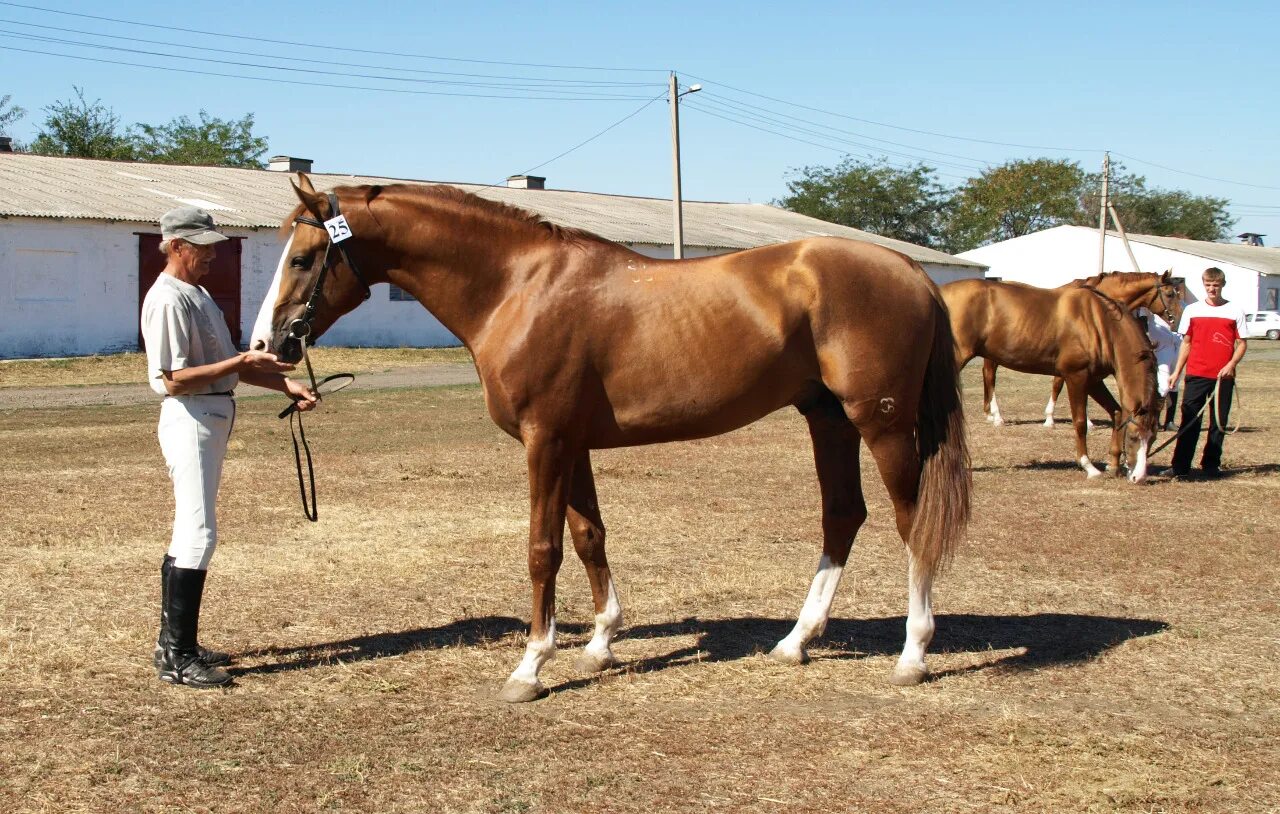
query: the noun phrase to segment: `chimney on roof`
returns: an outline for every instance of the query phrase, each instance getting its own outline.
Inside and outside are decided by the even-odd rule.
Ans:
[[[1244,244],[1254,246],[1264,246],[1263,240],[1264,234],[1245,232],[1237,236]]]
[[[12,138],[7,136],[0,136],[0,153],[13,153]]]
[[[268,170],[280,172],[300,172],[311,173],[313,162],[311,159],[280,155],[278,156],[273,156],[269,159]]]
[[[545,189],[545,177],[526,175],[514,175],[508,177],[507,182],[508,188],[532,189],[541,190]]]

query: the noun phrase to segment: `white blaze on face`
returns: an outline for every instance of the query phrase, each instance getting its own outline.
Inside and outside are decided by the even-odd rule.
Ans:
[[[254,324],[249,345],[249,349],[273,351],[271,343],[272,333],[272,320],[275,304],[278,300],[281,286],[283,269],[289,257],[293,238],[292,233],[284,247],[273,278]]]

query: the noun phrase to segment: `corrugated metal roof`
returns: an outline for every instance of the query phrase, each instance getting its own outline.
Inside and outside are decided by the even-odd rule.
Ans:
[[[208,209],[219,225],[253,228],[276,227],[296,203],[286,173],[263,170],[154,164],[14,154],[0,154],[0,216],[108,220],[155,224],[166,210],[183,203]],[[981,263],[760,204],[684,201],[684,245],[709,249],[739,249],[824,235],[867,241],[893,248],[922,263],[984,269]],[[553,223],[588,230],[618,243],[671,245],[671,200],[550,189],[536,190],[444,182],[482,196],[533,211]],[[344,185],[441,182],[344,174],[309,173],[313,183],[321,191]]]
[[[1128,234],[1129,239],[1134,242],[1138,242],[1195,255],[1216,261],[1230,263],[1267,274],[1280,275],[1280,248],[1254,246],[1246,244],[1229,244],[1169,237],[1135,234]],[[1119,237],[1118,233],[1108,232],[1114,236]]]

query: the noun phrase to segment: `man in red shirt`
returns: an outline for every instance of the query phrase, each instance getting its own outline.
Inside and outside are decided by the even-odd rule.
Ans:
[[[1180,429],[1169,474],[1176,477],[1188,477],[1197,446],[1202,423],[1201,412],[1206,400],[1212,400],[1217,389],[1217,402],[1209,405],[1210,428],[1201,460],[1201,470],[1208,478],[1220,475],[1222,449],[1232,397],[1235,371],[1246,350],[1244,310],[1221,297],[1226,275],[1220,268],[1210,267],[1201,275],[1207,298],[1185,307],[1178,330],[1184,339],[1170,380],[1172,389],[1186,370]]]

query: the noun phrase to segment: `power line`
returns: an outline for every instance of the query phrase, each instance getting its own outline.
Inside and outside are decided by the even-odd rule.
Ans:
[[[1133,161],[1177,173],[1208,180],[1267,190],[1280,190],[1280,186],[1262,185],[1202,175],[1170,167],[1113,151],[1113,155]]]
[[[479,98],[538,100],[551,101],[619,101],[648,98],[634,95],[591,96],[574,96],[570,97],[500,94],[467,93],[399,88],[390,88],[332,83],[313,82],[208,71],[178,67],[153,65],[20,48],[0,44],[0,50],[37,54],[104,64],[111,64],[172,72],[274,83],[342,89],[363,90],[402,94]]]
[[[319,64],[342,67],[365,68],[421,74],[487,79],[503,79],[530,82],[561,83],[569,85],[619,87],[656,85],[654,82],[625,82],[610,80],[592,80],[580,79],[566,80],[549,78],[442,71],[418,68],[407,68],[389,65],[343,62],[330,59],[321,60],[287,56],[258,52],[176,43],[167,41],[100,33],[78,29],[44,25],[0,18],[0,23],[36,28],[63,33],[78,34],[112,40],[120,40],[219,53],[267,58],[283,61]],[[109,47],[88,43],[80,43],[68,40],[69,43],[98,47]],[[50,39],[56,42],[65,42],[57,39]],[[182,58],[188,58],[189,54],[183,54]],[[22,35],[29,37],[38,35]]]
[[[320,69],[279,66],[170,53],[126,48],[117,46],[60,39],[0,29],[0,36],[9,38],[107,50],[140,55],[260,69],[298,73],[436,85],[491,88],[515,90],[529,90],[540,94],[544,87],[509,83],[490,83],[388,76],[379,74],[350,73]],[[581,92],[567,89],[578,85],[568,84],[545,89],[554,92],[577,95]]]
[[[969,142],[1054,152],[1102,152],[1101,149],[1054,147],[1020,144],[973,138],[905,127],[852,116],[777,98],[739,88],[714,80],[686,74],[689,78],[716,85],[744,94],[823,114],[902,131]]]
[[[628,67],[616,68],[596,66],[562,65],[459,58],[425,54],[404,53],[381,50],[363,49],[332,45],[290,41],[156,24],[68,11],[0,0],[1,5],[49,13],[150,28],[219,37],[225,37],[272,44],[356,53],[377,54],[383,56],[395,56],[454,62],[567,70],[613,71],[628,72],[652,72],[665,69]]]

